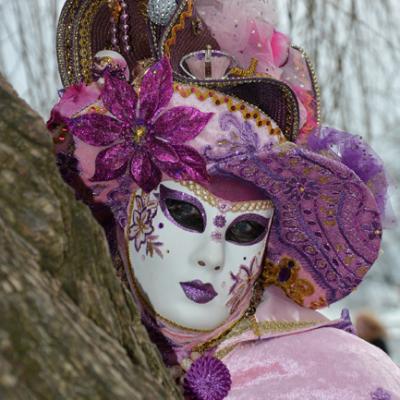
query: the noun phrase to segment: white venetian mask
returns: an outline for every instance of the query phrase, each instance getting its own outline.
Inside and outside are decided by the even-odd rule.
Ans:
[[[139,189],[132,195],[130,218],[127,233],[129,256],[134,276],[140,291],[160,317],[190,329],[211,330],[220,326],[240,310],[245,310],[250,303],[253,287],[261,271],[261,265],[273,213],[272,205],[268,200],[239,202],[225,201],[213,195],[199,185],[191,183],[180,183],[173,181],[164,181],[157,189],[148,194]]]

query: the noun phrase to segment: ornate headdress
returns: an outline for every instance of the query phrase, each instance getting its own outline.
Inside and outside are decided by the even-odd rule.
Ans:
[[[238,177],[257,186],[274,203],[275,213],[264,273],[265,284],[277,285],[296,302],[306,307],[319,308],[343,298],[356,288],[378,255],[382,233],[382,218],[385,205],[387,184],[382,165],[367,145],[348,134],[319,126],[319,91],[314,72],[304,51],[291,45],[289,39],[274,28],[268,16],[252,17],[259,1],[230,2],[199,0],[164,1],[118,0],[67,0],[61,16],[58,33],[58,55],[60,71],[65,90],[59,103],[53,110],[49,126],[54,132],[60,164],[66,178],[95,209],[104,224],[110,223],[112,210],[117,226],[124,228],[129,194],[138,186],[149,192],[166,176],[181,181],[205,182],[208,175],[216,172]]]

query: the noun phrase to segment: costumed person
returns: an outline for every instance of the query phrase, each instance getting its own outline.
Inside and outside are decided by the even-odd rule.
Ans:
[[[359,337],[383,350],[385,353],[390,354],[387,344],[387,339],[388,335],[386,330],[384,326],[374,314],[367,311],[365,311],[358,314],[356,319],[355,326],[356,332]]]
[[[61,15],[57,39],[60,71],[65,88],[48,124],[54,138],[59,166],[64,177],[105,228],[117,269],[129,286],[150,335],[187,399],[206,400],[239,399],[349,399],[392,400],[400,398],[400,371],[386,354],[354,335],[348,313],[332,322],[316,311],[349,295],[361,282],[380,251],[387,185],[382,164],[360,137],[319,126],[319,94],[315,75],[304,52],[292,46],[289,38],[273,28],[273,7],[264,1],[151,0],[147,1],[67,0]]]

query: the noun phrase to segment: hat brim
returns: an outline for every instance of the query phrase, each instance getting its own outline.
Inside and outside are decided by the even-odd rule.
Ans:
[[[250,159],[244,162],[232,160],[220,165],[219,169],[253,183],[265,191],[267,197],[271,199],[275,207],[274,219],[267,249],[267,260],[264,275],[265,285],[277,285],[292,299],[303,306],[315,309],[322,308],[343,298],[352,292],[361,282],[363,278],[378,256],[381,240],[381,226],[380,217],[374,196],[354,172],[340,162],[309,151],[290,143],[286,143],[269,152],[261,159]]]

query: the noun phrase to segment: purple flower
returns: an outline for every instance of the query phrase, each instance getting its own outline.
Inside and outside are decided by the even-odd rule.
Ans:
[[[204,128],[214,114],[201,112],[195,108],[182,106],[165,110],[173,95],[172,71],[168,60],[164,58],[150,68],[143,78],[138,96],[132,86],[107,71],[104,74],[105,83],[100,97],[105,107],[112,116],[95,113],[87,114],[68,120],[68,126],[72,134],[87,144],[95,146],[108,146],[97,155],[96,168],[92,181],[109,181],[124,175],[128,168],[135,182],[144,190],[148,192],[155,188],[161,180],[161,170],[176,180],[188,180],[203,181],[207,180],[206,162],[193,148],[182,144],[195,138]]]
[[[226,223],[226,219],[225,216],[221,215],[217,215],[214,219],[214,225],[219,228],[223,228],[224,227]]]
[[[381,388],[378,388],[375,392],[371,393],[371,400],[391,400],[391,395],[386,391]]]
[[[191,400],[221,400],[225,398],[229,392],[231,387],[231,377],[228,369],[223,362],[213,357],[207,356],[203,356],[195,361],[191,366],[185,377],[184,384],[185,397]]]

